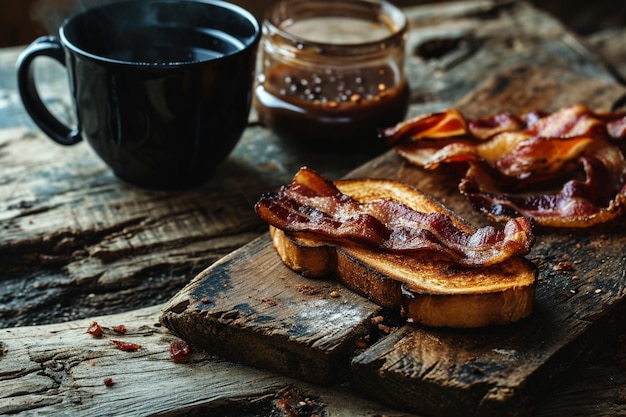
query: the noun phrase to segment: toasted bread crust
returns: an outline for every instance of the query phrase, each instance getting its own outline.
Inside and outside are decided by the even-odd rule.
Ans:
[[[340,245],[322,243],[313,236],[301,233],[287,233],[270,226],[273,243],[280,257],[286,265],[305,276],[316,277],[335,275],[343,285],[386,308],[402,309],[409,320],[426,325],[468,328],[515,322],[531,314],[533,307],[537,270],[533,264],[518,255],[493,266],[480,268],[460,267],[441,255],[428,251],[420,251],[410,255],[379,251],[371,248],[348,243]],[[423,212],[442,211],[452,218],[457,226],[470,232],[474,229],[462,219],[431,198],[408,186],[393,181],[377,180],[349,180],[335,182],[339,190],[362,202],[377,198],[393,198]]]
[[[302,235],[296,243],[293,237],[287,235],[281,230],[270,226],[270,234],[274,246],[282,260],[288,267],[305,276],[314,278],[330,275],[335,273],[337,269],[337,255],[336,248],[334,247],[319,243],[311,239],[307,239]]]
[[[525,285],[527,286],[514,287],[495,292],[471,294],[452,294],[454,295],[403,293],[403,308],[406,316],[413,321],[427,325],[440,327],[444,326],[460,328],[466,328],[483,327],[491,325],[499,325],[510,324],[530,315],[533,307],[535,285]]]

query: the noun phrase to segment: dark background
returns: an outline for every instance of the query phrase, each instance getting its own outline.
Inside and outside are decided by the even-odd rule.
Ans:
[[[105,0],[0,0],[0,47],[23,45],[28,44],[37,37],[45,34],[56,33],[56,28],[63,19],[74,11]],[[626,0],[529,0],[537,7],[551,13],[580,35],[587,35],[605,29],[613,27],[626,26]],[[261,18],[265,8],[275,0],[231,0],[242,5]],[[434,3],[438,0],[391,0],[396,4],[401,6]]]

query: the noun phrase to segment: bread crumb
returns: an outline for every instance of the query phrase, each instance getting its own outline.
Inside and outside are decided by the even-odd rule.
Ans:
[[[305,295],[315,295],[319,293],[319,291],[314,287],[310,285],[305,284],[296,286],[296,289],[301,293]]]
[[[359,349],[366,349],[369,345],[369,335],[365,335],[367,336],[357,336],[355,339],[355,346]]]
[[[340,293],[337,291],[332,291],[330,294],[330,295],[332,298],[336,298],[340,297]]]
[[[391,332],[392,328],[389,326],[385,325],[381,323],[382,324],[378,324],[378,328],[385,334],[389,334]]]
[[[564,261],[560,262],[552,267],[553,271],[572,271],[574,268],[573,263],[568,261]]]
[[[273,298],[265,298],[261,299],[261,302],[270,306],[275,306],[278,304],[276,300]]]

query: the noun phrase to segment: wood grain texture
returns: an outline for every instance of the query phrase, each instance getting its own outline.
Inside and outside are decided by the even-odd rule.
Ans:
[[[332,280],[308,279],[295,274],[281,262],[273,248],[267,233],[216,263],[200,274],[168,302],[160,321],[179,336],[199,347],[232,360],[317,383],[329,383],[348,373],[348,364],[356,349],[355,340],[370,333],[370,320],[378,312],[376,307]]]
[[[321,387],[230,362],[195,350],[185,360],[172,361],[168,355],[169,343],[180,340],[166,329],[157,325],[162,306],[156,306],[116,315],[96,316],[71,322],[0,330],[0,415],[71,415],[112,416],[197,415],[214,416],[263,417],[281,412],[276,402],[288,391],[297,391],[305,398],[312,398],[323,404],[320,414],[340,417],[369,416],[409,417],[415,415],[384,406],[360,394],[344,384]],[[589,416],[593,415],[620,416],[626,414],[626,372],[615,372],[626,368],[626,336],[613,338],[607,335],[602,338],[607,343],[603,350],[592,357],[583,372],[574,373],[569,380],[554,386],[554,393],[533,413],[535,417]],[[117,339],[141,344],[138,352],[123,352],[113,348],[110,341]],[[94,339],[85,332],[93,319],[104,327],[104,337]],[[129,331],[123,336],[114,333],[110,328],[123,323]],[[111,388],[104,385],[104,378],[112,378],[114,384]],[[508,352],[501,350],[500,355],[506,356]]]
[[[169,344],[179,340],[157,323],[161,308],[157,306],[126,313],[51,325],[26,327],[16,334],[9,329],[0,329],[0,415],[82,415],[105,416],[204,415],[212,416],[235,415],[262,417],[281,413],[280,401],[286,393],[298,393],[302,400],[314,399],[320,404],[319,411],[325,415],[349,417],[355,415],[384,415],[398,417],[410,415],[361,398],[349,389],[338,387],[332,389],[322,388],[248,367],[237,365],[198,351],[193,351],[185,358],[174,361],[169,356]],[[116,349],[111,343],[112,339],[140,344],[140,348],[134,352],[127,352]],[[93,319],[104,328],[103,337],[93,338],[85,332]],[[115,333],[110,327],[124,324],[128,331],[123,335]],[[110,377],[114,384],[109,387],[103,381]]]

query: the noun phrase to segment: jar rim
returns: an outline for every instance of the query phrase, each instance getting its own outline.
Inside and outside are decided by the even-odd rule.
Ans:
[[[299,51],[310,49],[332,55],[344,54],[353,56],[386,49],[395,44],[402,45],[408,26],[408,20],[404,12],[399,8],[384,0],[284,0],[275,4],[267,11],[263,25],[264,35],[278,37],[283,41]],[[318,17],[342,17],[355,18],[355,16],[378,23],[382,23],[391,30],[390,34],[375,39],[362,42],[351,42],[345,43],[325,42],[308,39],[287,31],[290,24],[285,25],[286,22],[291,22],[297,17],[311,18]]]

